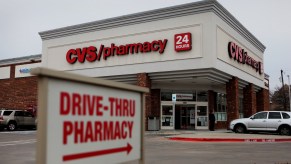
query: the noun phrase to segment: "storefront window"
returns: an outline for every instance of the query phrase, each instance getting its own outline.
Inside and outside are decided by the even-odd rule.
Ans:
[[[197,94],[197,101],[202,102],[207,102],[208,100],[208,95],[206,91],[198,91]]]
[[[225,121],[227,120],[226,107],[226,95],[221,93],[217,93],[217,99],[216,97],[217,103],[216,101],[217,106],[216,110],[215,115],[217,121]]]
[[[161,101],[172,101],[172,92],[162,92],[161,95]]]

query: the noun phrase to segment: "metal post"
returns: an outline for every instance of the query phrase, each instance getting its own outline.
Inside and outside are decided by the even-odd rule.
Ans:
[[[283,101],[284,109],[286,112],[287,110],[286,97],[285,92],[284,81],[283,74],[283,70],[281,70],[282,86],[283,93],[284,99],[283,98],[284,103]]]
[[[289,91],[289,109],[291,113],[291,101],[290,88],[290,80],[289,75],[287,75],[288,79],[288,83]]]

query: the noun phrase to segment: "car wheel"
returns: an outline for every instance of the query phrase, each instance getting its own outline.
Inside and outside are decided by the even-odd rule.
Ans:
[[[7,125],[7,130],[12,131],[14,131],[16,128],[16,123],[12,122],[9,122],[8,127]]]
[[[245,133],[246,131],[246,129],[244,125],[238,124],[240,125],[236,125],[235,128],[235,132],[238,133]]]
[[[290,127],[286,126],[284,126],[280,128],[279,131],[280,135],[290,135],[291,134],[291,130]]]

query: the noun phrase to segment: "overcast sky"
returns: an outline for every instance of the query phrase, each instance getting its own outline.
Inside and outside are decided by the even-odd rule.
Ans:
[[[67,26],[119,16],[134,13],[197,1],[195,0],[123,0],[119,1],[115,0],[83,0],[79,1],[65,0],[48,0],[44,2],[43,0],[0,0],[0,19],[1,23],[0,28],[0,60],[30,55],[41,54],[42,43],[38,32],[44,31]],[[285,73],[284,79],[287,84],[287,75],[291,75],[291,23],[290,19],[291,13],[291,0],[217,0],[258,39],[266,46],[264,57],[264,65],[265,73],[270,74],[270,89],[272,90],[277,86],[281,86],[279,79],[280,75],[280,70],[283,69]]]

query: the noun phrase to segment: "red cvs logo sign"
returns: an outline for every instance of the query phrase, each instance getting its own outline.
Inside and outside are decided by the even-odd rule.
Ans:
[[[180,51],[188,51],[192,49],[191,33],[182,33],[180,34],[176,34],[175,37],[175,51],[179,52]]]

